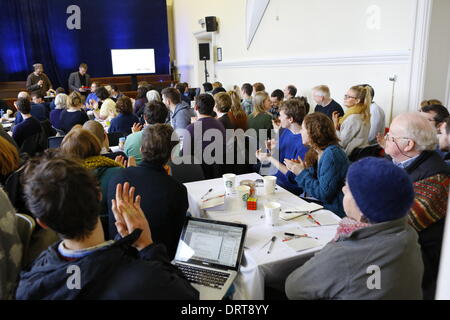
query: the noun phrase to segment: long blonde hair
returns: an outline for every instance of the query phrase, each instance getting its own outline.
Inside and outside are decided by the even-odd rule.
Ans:
[[[254,110],[251,115],[254,117],[255,117],[260,114],[264,113],[268,112],[267,111],[264,106],[264,102],[268,99],[269,99],[269,95],[264,91],[258,91],[254,96],[252,100]]]
[[[246,114],[244,110],[243,110],[240,102],[240,98],[237,93],[236,91],[231,90],[227,92],[231,98],[232,102],[231,109],[230,111],[236,119],[246,118]]]
[[[355,92],[356,98],[360,100],[359,104],[356,106],[359,106],[362,110],[360,113],[362,117],[362,120],[367,123],[370,121],[370,107],[372,103],[372,99],[371,90],[369,86],[354,86],[349,89]]]

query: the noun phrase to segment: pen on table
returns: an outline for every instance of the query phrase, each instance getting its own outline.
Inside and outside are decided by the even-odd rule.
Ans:
[[[305,215],[307,214],[311,214],[310,213],[309,211],[284,211],[285,215],[286,214],[301,213]]]
[[[205,202],[218,198],[226,197],[225,196],[225,194],[220,195],[216,196],[203,200],[201,201]]]
[[[296,238],[300,238],[304,237],[305,238],[309,238],[318,240],[318,238],[316,237],[312,237],[307,234],[299,235],[291,233],[284,233],[284,235]]]
[[[211,191],[212,193],[213,189],[213,188],[212,188],[208,190],[209,191],[205,193],[201,198],[202,201],[206,195],[207,196]]]
[[[270,254],[274,244],[276,240],[276,236],[273,236],[271,240],[271,243],[269,248],[267,252],[267,254]]]
[[[311,221],[319,226],[321,226],[321,225],[317,220],[312,217],[313,216],[309,214],[308,217],[309,221],[310,219]]]

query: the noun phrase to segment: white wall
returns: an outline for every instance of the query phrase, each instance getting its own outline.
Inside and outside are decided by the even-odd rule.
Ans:
[[[198,54],[197,42],[192,34],[202,29],[197,21],[206,16],[217,16],[219,23],[219,30],[214,37],[214,46],[223,48],[223,61],[216,63],[212,81],[219,80],[227,88],[247,82],[263,82],[269,92],[278,88],[282,89],[288,84],[295,84],[299,89],[300,94],[310,97],[310,89],[319,84],[328,84],[337,102],[342,102],[344,94],[350,86],[361,83],[369,83],[375,88],[376,94],[375,100],[382,106],[388,116],[391,99],[392,83],[387,79],[393,74],[398,74],[394,110],[394,115],[409,110],[416,110],[418,106],[408,106],[411,69],[411,51],[413,47],[417,2],[413,0],[339,0],[271,0],[257,32],[249,49],[246,48],[246,0],[173,0],[176,61],[182,81],[187,81],[193,86],[200,86],[196,73]],[[376,29],[367,27],[374,15],[366,11],[375,4],[379,9],[379,25]]]
[[[448,92],[450,83],[448,81],[450,76],[449,72],[450,64],[450,0],[434,0],[433,3],[431,20],[429,44],[428,50],[426,70],[426,77],[424,93],[424,99],[440,99],[444,104],[448,102]]]

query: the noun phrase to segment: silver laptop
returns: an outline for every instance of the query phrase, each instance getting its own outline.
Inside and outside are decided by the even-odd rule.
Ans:
[[[231,286],[237,274],[242,256],[247,225],[188,217],[182,231],[175,258],[172,263],[180,269],[195,288],[199,291],[201,300],[221,300],[225,295]]]

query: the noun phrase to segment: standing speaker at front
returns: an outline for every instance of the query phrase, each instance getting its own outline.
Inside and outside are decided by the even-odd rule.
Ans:
[[[209,17],[205,17],[206,29],[207,32],[213,32],[217,31],[218,27],[217,20],[215,16],[207,16]]]
[[[210,60],[210,50],[209,43],[199,43],[199,54],[200,60]]]

